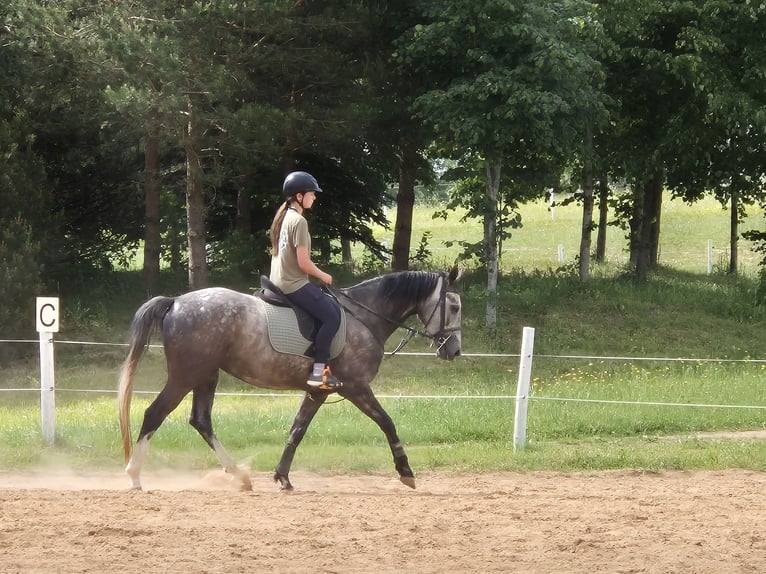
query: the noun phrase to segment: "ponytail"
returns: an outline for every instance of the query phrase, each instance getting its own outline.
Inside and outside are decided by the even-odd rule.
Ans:
[[[270,228],[270,234],[271,246],[269,252],[271,256],[275,256],[278,254],[280,230],[287,210],[289,205],[289,199],[281,205],[276,213]]]

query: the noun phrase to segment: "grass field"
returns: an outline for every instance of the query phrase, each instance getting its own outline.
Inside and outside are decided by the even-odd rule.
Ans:
[[[579,235],[579,209],[575,206],[557,207],[553,215],[544,203],[524,207],[524,225],[504,247],[497,332],[488,335],[484,328],[484,277],[469,264],[464,283],[463,357],[449,364],[430,357],[404,355],[386,358],[374,386],[401,433],[414,469],[473,470],[550,470],[766,467],[766,441],[747,439],[712,440],[696,438],[699,431],[766,429],[766,393],[763,330],[766,312],[757,299],[757,255],[742,241],[739,278],[725,275],[729,216],[712,200],[692,206],[668,201],[663,209],[661,270],[645,285],[637,285],[621,276],[626,256],[621,230],[609,228],[608,262],[595,268],[590,284],[580,284],[571,268]],[[0,389],[30,389],[0,393],[0,468],[24,468],[49,463],[118,468],[122,466],[114,391],[125,347],[57,344],[57,443],[42,448],[36,357],[2,366]],[[217,433],[234,457],[261,471],[274,468],[300,398],[292,393],[266,397],[225,376],[213,415]],[[391,458],[382,433],[350,405],[342,402],[321,409],[296,456],[294,468],[330,472],[392,472]],[[142,297],[136,272],[130,272],[110,300],[62,301],[64,328],[57,341],[125,342],[130,316]],[[182,403],[153,438],[148,466],[215,467],[214,455],[186,422],[190,403]],[[432,219],[430,208],[420,207],[416,212],[413,246],[429,230],[429,266],[440,269],[452,263],[459,249],[442,244],[449,239],[480,240],[481,222]],[[526,325],[537,329],[526,449],[513,453],[513,413],[521,330]],[[140,365],[136,385],[133,412],[134,433],[144,409],[164,382],[162,351],[152,350]],[[707,240],[715,246],[714,273],[707,274]],[[763,217],[754,214],[743,227],[763,227]],[[405,351],[428,351],[424,341],[414,340]],[[213,281],[240,288],[248,286],[215,275]],[[376,229],[377,236],[390,244],[391,231]],[[489,353],[504,355],[499,357],[469,356]],[[339,275],[346,285],[355,279]],[[565,261],[558,261],[561,244]],[[389,349],[399,341],[394,334]]]
[[[692,205],[676,200],[663,201],[660,243],[660,264],[673,269],[693,273],[706,273],[708,268],[708,241],[713,241],[713,270],[725,270],[729,260],[729,211],[723,209],[717,201],[708,198]],[[580,227],[582,216],[581,207],[576,204],[552,207],[546,202],[540,201],[521,208],[522,227],[514,231],[511,239],[503,245],[501,268],[508,272],[519,269],[527,271],[553,269],[572,263],[579,250]],[[447,220],[433,219],[433,214],[439,209],[422,206],[416,211],[413,221],[412,250],[427,230],[432,234],[429,244],[435,264],[450,264],[459,253],[458,246],[446,247],[443,242],[458,240],[477,242],[482,238],[482,223],[478,220],[463,221],[462,212],[456,210]],[[608,275],[627,263],[625,231],[611,225],[607,231],[606,263],[600,271]],[[751,243],[740,239],[739,260],[742,273],[755,273],[760,257],[753,251]],[[755,208],[750,208],[750,215],[741,225],[740,231],[763,228],[764,216]],[[377,238],[391,245],[393,241],[393,229],[377,228],[375,232]],[[559,259],[559,245],[562,249],[563,261]],[[388,214],[393,222],[395,213]],[[595,232],[592,241],[595,247]]]

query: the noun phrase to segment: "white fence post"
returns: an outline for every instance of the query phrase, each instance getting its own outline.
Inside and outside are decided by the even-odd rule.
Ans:
[[[59,298],[47,297],[37,297],[37,304],[36,321],[39,334],[40,362],[41,421],[43,439],[48,444],[53,444],[55,440],[55,388],[54,365],[53,333],[59,331]]]
[[[524,327],[521,350],[515,409],[514,430],[514,434],[513,441],[514,451],[525,446],[526,442],[527,412],[528,408],[528,398],[530,386],[534,345],[534,337],[535,329],[531,327]]]
[[[712,275],[713,269],[713,241],[708,239],[707,250],[707,273]]]

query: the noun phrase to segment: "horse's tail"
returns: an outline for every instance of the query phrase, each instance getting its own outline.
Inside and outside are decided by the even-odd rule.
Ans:
[[[150,337],[155,328],[160,326],[164,317],[174,302],[174,298],[158,296],[143,304],[136,312],[132,321],[129,348],[128,354],[120,372],[118,399],[120,428],[126,463],[130,459],[132,448],[132,441],[130,423],[130,409],[131,405],[133,377],[138,363],[149,343]]]

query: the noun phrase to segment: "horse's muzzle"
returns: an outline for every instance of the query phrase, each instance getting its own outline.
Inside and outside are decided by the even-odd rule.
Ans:
[[[436,352],[438,358],[450,361],[461,354],[461,339],[459,331],[439,337],[436,342],[438,346]]]

